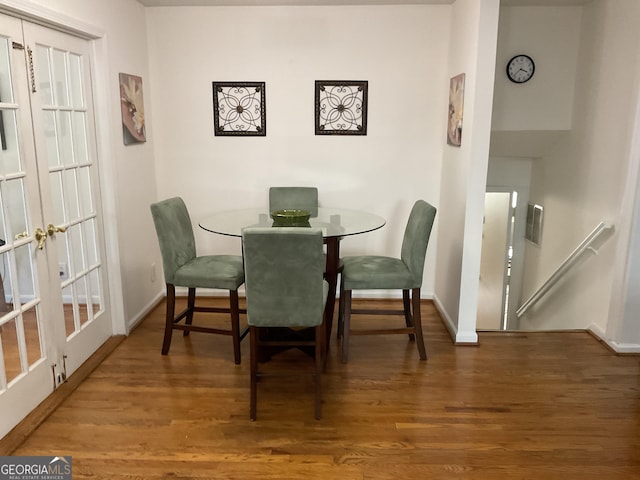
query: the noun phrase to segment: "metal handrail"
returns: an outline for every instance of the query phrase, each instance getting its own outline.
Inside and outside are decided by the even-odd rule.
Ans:
[[[525,312],[542,298],[558,281],[577,261],[583,253],[589,250],[596,252],[591,245],[605,232],[613,228],[612,224],[602,221],[598,225],[583,241],[565,260],[538,290],[532,295],[517,309],[516,314],[519,319]]]

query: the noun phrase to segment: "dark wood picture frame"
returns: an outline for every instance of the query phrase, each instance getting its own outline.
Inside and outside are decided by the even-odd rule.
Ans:
[[[213,96],[214,136],[266,136],[266,121],[265,82],[220,82],[212,82]]]
[[[367,135],[367,129],[368,81],[340,81],[319,80],[315,81],[315,135]]]

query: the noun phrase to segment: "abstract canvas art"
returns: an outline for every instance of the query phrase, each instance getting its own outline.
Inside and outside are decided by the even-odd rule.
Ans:
[[[146,138],[142,84],[142,78],[138,76],[123,73],[119,73],[120,96],[123,132],[123,140],[125,145],[137,144],[146,142]]]
[[[455,146],[461,146],[463,119],[464,91],[465,77],[465,73],[450,78],[448,119],[447,132],[447,144]]]

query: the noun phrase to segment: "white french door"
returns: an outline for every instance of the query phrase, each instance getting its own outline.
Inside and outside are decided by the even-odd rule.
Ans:
[[[0,15],[0,245],[0,434],[4,435],[82,364],[112,333],[104,255],[91,84],[90,45],[88,41],[8,16]]]

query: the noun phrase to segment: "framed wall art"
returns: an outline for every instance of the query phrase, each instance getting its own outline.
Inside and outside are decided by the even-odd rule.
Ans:
[[[213,89],[214,135],[219,136],[266,136],[265,86],[265,82],[212,82]]]
[[[461,143],[463,120],[463,114],[465,73],[450,78],[449,99],[449,106],[447,132],[447,144],[460,147]]]
[[[123,130],[123,140],[125,145],[137,144],[146,142],[146,136],[142,82],[142,77],[123,73],[119,73],[120,100]]]
[[[366,135],[367,130],[368,81],[315,81],[315,135]]]

